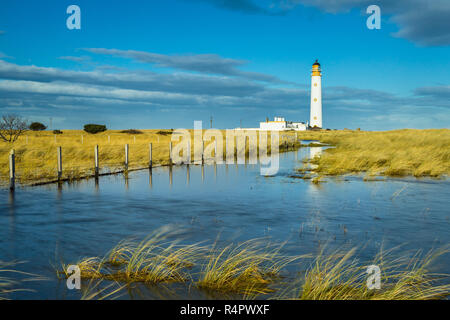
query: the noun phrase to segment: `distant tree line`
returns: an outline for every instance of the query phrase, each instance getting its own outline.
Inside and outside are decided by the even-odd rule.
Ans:
[[[30,124],[24,119],[20,116],[15,114],[7,114],[2,116],[0,120],[0,141],[11,143],[15,142],[22,135],[29,130],[37,132],[46,130],[47,126],[40,122],[33,122]],[[106,125],[92,124],[85,124],[84,127],[84,131],[91,134],[95,134],[103,132],[107,130]],[[123,133],[138,134],[143,133],[134,129],[130,129]],[[64,134],[61,130],[56,130],[52,130],[53,134]]]

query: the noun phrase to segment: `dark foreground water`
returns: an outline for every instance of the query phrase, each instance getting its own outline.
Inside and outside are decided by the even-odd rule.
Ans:
[[[24,261],[18,269],[47,277],[47,281],[29,282],[21,285],[34,291],[11,294],[12,299],[59,299],[80,298],[80,292],[66,290],[65,281],[57,281],[53,267],[61,262],[72,263],[85,256],[102,256],[122,239],[132,237],[142,238],[161,226],[174,225],[183,231],[183,239],[191,243],[207,240],[211,243],[219,237],[223,243],[235,242],[258,237],[270,237],[272,241],[288,241],[283,251],[287,254],[315,253],[324,244],[334,248],[343,247],[364,246],[363,258],[371,259],[382,245],[388,248],[403,244],[400,251],[441,247],[450,243],[450,184],[448,180],[404,179],[364,182],[362,178],[352,177],[329,179],[324,183],[316,185],[307,180],[293,178],[294,169],[302,158],[321,150],[305,148],[280,155],[280,171],[276,177],[264,177],[259,175],[259,165],[231,165],[205,166],[203,176],[201,166],[190,166],[190,176],[188,180],[186,167],[174,167],[171,179],[168,168],[154,168],[151,180],[148,171],[132,172],[127,180],[121,175],[100,178],[98,185],[92,180],[63,185],[60,189],[55,185],[18,189],[13,196],[6,190],[0,190],[0,261]],[[192,289],[170,290],[162,286],[150,287],[139,286],[125,294],[124,298],[206,298],[211,297]],[[448,256],[439,261],[436,271],[450,273],[450,260]]]

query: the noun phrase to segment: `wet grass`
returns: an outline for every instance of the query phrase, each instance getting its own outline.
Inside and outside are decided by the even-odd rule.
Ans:
[[[406,129],[383,132],[369,132],[345,130],[341,131],[326,131],[302,133],[299,137],[303,139],[310,139],[319,140],[323,143],[329,144],[336,147],[325,150],[321,156],[310,160],[310,164],[316,165],[313,171],[320,175],[330,175],[357,174],[364,173],[368,176],[395,176],[436,177],[450,175],[450,129],[430,130],[414,130]]]
[[[21,262],[12,261],[10,262],[1,261],[0,259],[0,300],[8,300],[10,295],[14,293],[21,292],[30,292],[34,290],[24,288],[25,286],[24,282],[37,281],[42,281],[46,279],[37,275],[21,271],[17,269]]]
[[[425,254],[420,250],[412,255],[395,255],[398,250],[394,249],[386,251],[381,250],[371,263],[362,263],[354,256],[357,252],[356,248],[343,252],[337,251],[327,255],[322,251],[307,270],[302,278],[298,281],[294,290],[294,295],[285,294],[280,298],[289,298],[307,300],[418,300],[444,299],[450,295],[450,284],[443,284],[442,279],[448,280],[448,275],[437,274],[430,271],[431,265],[441,256],[449,252],[448,247],[440,250],[431,250]],[[367,269],[368,265],[375,265],[379,267],[381,272],[380,289],[369,289],[367,284],[368,278]]]
[[[97,295],[109,297],[117,295],[121,289],[133,283],[141,283],[153,286],[178,283],[193,286],[210,297],[249,299],[257,298],[331,300],[379,299],[394,300],[415,300],[444,299],[450,295],[449,275],[432,273],[432,265],[442,256],[450,251],[448,247],[426,253],[419,251],[413,254],[402,252],[398,255],[398,248],[385,251],[381,249],[372,261],[360,261],[358,248],[336,250],[329,252],[324,249],[316,255],[286,256],[282,254],[283,244],[269,244],[266,239],[253,239],[241,243],[219,246],[217,242],[208,247],[200,244],[184,245],[175,240],[169,240],[170,233],[166,230],[159,230],[140,242],[129,240],[121,242],[103,258],[87,258],[78,262],[82,279],[90,283],[89,287],[97,290],[90,290],[82,296],[96,299]],[[366,269],[370,265],[379,266],[381,273],[381,289],[370,289],[367,285],[368,274]],[[66,264],[59,273],[68,277]],[[107,286],[99,286],[96,282],[106,282]],[[297,273],[293,272],[293,268],[297,269]]]
[[[261,239],[254,239],[235,246],[231,244],[219,250],[215,245],[211,250],[207,262],[202,269],[199,279],[196,283],[196,286],[201,289],[219,291],[227,293],[239,293],[248,296],[253,296],[261,294],[266,294],[275,290],[270,286],[279,275],[282,268],[293,261],[300,258],[284,257],[280,255],[280,250],[282,246],[265,245]]]
[[[99,279],[127,283],[139,282],[150,284],[178,282],[185,282],[189,280],[189,274],[184,271],[192,267],[204,249],[199,245],[181,245],[174,241],[169,242],[165,240],[171,235],[172,231],[164,228],[153,233],[141,242],[135,242],[131,240],[122,241],[115,247],[103,258],[92,257],[83,259],[74,264],[79,266],[82,279]],[[62,271],[58,271],[58,273],[68,277],[68,265],[62,264]]]

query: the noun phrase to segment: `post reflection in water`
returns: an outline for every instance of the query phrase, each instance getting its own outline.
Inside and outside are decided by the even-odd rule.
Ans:
[[[173,170],[172,166],[169,166],[169,181],[170,187],[172,187],[173,181]]]
[[[186,183],[189,184],[190,182],[190,168],[189,164],[187,164],[186,169]]]
[[[99,179],[97,176],[95,179],[95,190],[97,194],[99,191]],[[62,188],[59,184],[58,187],[58,195],[61,195]]]
[[[9,226],[10,230],[8,231],[12,234],[15,234],[15,229],[16,231],[15,225],[16,227],[15,210],[15,191],[10,189],[9,194],[8,202],[9,206]]]
[[[204,172],[204,165],[202,165],[201,168],[201,172],[202,182],[204,182],[205,173]]]
[[[57,194],[56,198],[57,200],[61,200],[62,196],[62,184],[60,181],[57,186]]]
[[[9,208],[11,214],[14,214],[15,197],[15,193],[14,190],[10,190],[9,192],[9,196],[8,200]]]
[[[151,189],[152,187],[152,178],[153,180],[152,175],[152,169],[150,166],[149,171],[149,185]]]
[[[125,184],[125,188],[128,192],[129,188],[129,179],[128,172],[125,172],[124,175]]]

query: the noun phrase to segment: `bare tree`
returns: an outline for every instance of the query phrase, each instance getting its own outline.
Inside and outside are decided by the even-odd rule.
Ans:
[[[17,115],[11,114],[7,115],[3,115],[0,121],[0,139],[6,142],[12,143],[16,141],[22,134],[28,130],[28,126],[27,122]]]

